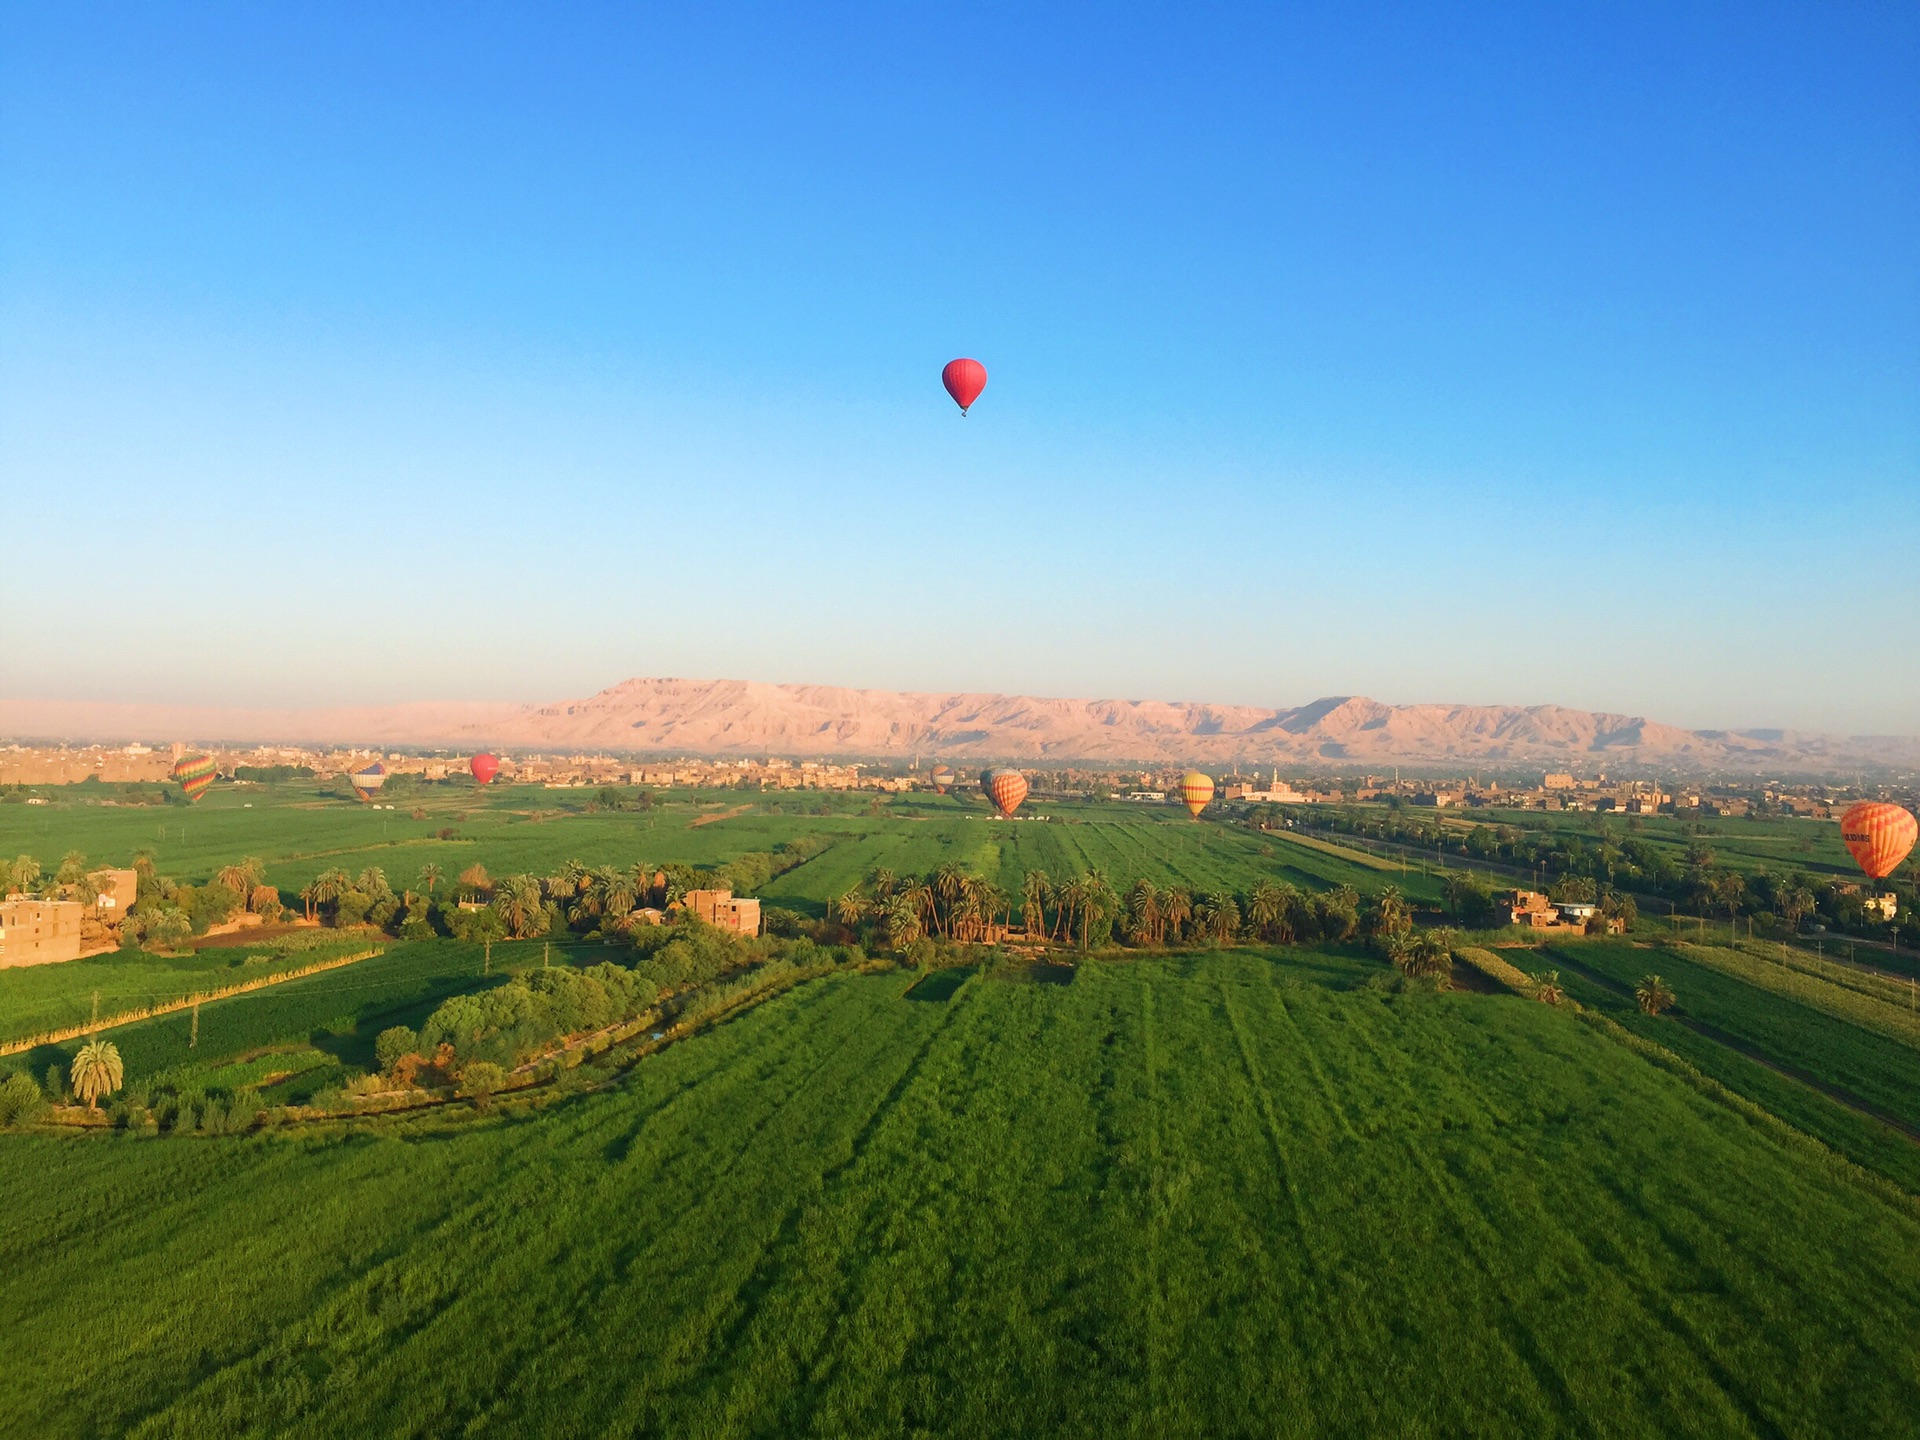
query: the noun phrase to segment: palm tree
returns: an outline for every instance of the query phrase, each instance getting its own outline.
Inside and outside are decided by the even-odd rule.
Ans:
[[[1231,943],[1237,934],[1241,919],[1238,905],[1233,896],[1224,892],[1216,892],[1208,894],[1202,903],[1205,920],[1205,929],[1210,939],[1223,944]]]
[[[1539,978],[1540,982],[1535,992],[1535,998],[1543,1003],[1558,1006],[1564,997],[1559,982],[1558,970],[1548,970]]]
[[[1249,898],[1248,917],[1263,938],[1276,938],[1276,932],[1283,928],[1289,913],[1288,897],[1281,886],[1272,881],[1263,879],[1256,884]],[[1289,942],[1292,938],[1291,929],[1287,926],[1287,933],[1279,938]]]
[[[850,929],[855,929],[866,915],[868,908],[868,902],[858,889],[850,889],[832,902],[832,910],[839,923]]]
[[[917,916],[923,933],[928,928],[936,913],[937,900],[931,887],[923,881],[917,880],[900,891],[894,898],[909,906]]]
[[[7,890],[17,892],[26,892],[31,891],[39,879],[42,872],[39,863],[31,856],[22,854],[8,867],[7,882]]]
[[[1061,939],[1071,941],[1075,917],[1083,910],[1087,897],[1087,886],[1084,876],[1077,876],[1055,889],[1056,919]]]
[[[1398,887],[1388,886],[1381,893],[1377,901],[1376,927],[1381,934],[1389,936],[1406,933],[1411,927],[1411,911]]]
[[[215,883],[233,891],[237,895],[244,897],[251,891],[252,877],[242,865],[232,864],[219,869],[214,878]]]
[[[254,887],[249,894],[247,904],[249,910],[260,915],[278,915],[281,907],[280,893],[276,886],[261,884]]]
[[[951,935],[952,911],[963,895],[967,875],[957,862],[947,861],[938,866],[931,877],[930,888],[936,900],[935,919],[944,934]]]
[[[1649,1016],[1657,1016],[1677,1003],[1675,995],[1658,974],[1647,974],[1635,989],[1635,996],[1641,1010]]]
[[[1091,928],[1096,924],[1102,925],[1102,935],[1110,939],[1110,920],[1118,908],[1117,896],[1103,871],[1098,867],[1092,867],[1083,880],[1083,894],[1081,904],[1081,930],[1080,945],[1083,950],[1089,947]]]
[[[1389,959],[1405,974],[1413,978],[1427,978],[1445,982],[1451,973],[1453,945],[1457,937],[1454,931],[1442,928],[1426,931],[1416,935],[1403,932],[1389,938]]]
[[[57,884],[71,884],[82,878],[87,873],[87,862],[84,854],[76,850],[67,853],[62,860],[55,877]]]
[[[545,928],[546,915],[540,879],[530,874],[520,874],[508,878],[498,886],[491,905],[512,939],[526,938],[539,933]]]
[[[637,905],[637,894],[631,873],[610,868],[595,872],[589,883],[587,894],[587,903],[592,913],[604,917],[626,916]]]
[[[361,872],[355,887],[373,899],[383,899],[392,895],[391,888],[382,868],[378,866],[368,866]]]
[[[1046,926],[1046,908],[1052,897],[1053,888],[1045,870],[1035,870],[1024,873],[1022,885],[1022,923],[1030,937],[1045,938]]]
[[[1176,942],[1182,939],[1186,926],[1194,919],[1194,906],[1190,893],[1183,888],[1174,888],[1163,892],[1160,909],[1165,932]]]
[[[894,871],[884,867],[879,867],[872,872],[869,878],[876,897],[880,902],[891,900],[898,882]]]
[[[69,1074],[71,1087],[77,1097],[86,1101],[90,1111],[97,1109],[97,1100],[121,1088],[124,1075],[122,1059],[115,1045],[109,1041],[94,1039],[77,1052],[71,1064]]]
[[[920,906],[903,893],[894,897],[886,906],[884,912],[888,942],[895,950],[903,950],[924,935],[924,925]]]
[[[324,907],[338,902],[351,887],[350,879],[344,870],[333,868],[321,872],[302,893],[302,898],[307,904],[309,918],[312,918],[314,907]]]
[[[1128,889],[1126,896],[1126,929],[1128,938],[1137,944],[1152,944],[1157,942],[1157,932],[1162,922],[1159,893],[1150,880],[1142,878],[1135,881]]]
[[[419,882],[427,888],[431,897],[438,883],[444,878],[442,869],[437,863],[429,862],[422,866],[417,877]]]

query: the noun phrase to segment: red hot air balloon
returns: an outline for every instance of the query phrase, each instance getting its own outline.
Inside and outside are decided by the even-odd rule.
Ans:
[[[477,783],[482,786],[488,785],[498,772],[500,767],[498,758],[491,753],[480,753],[473,756],[470,761],[470,770]]]
[[[1019,771],[1005,768],[987,770],[981,777],[981,787],[1003,818],[1011,818],[1028,793],[1028,781]]]
[[[1913,815],[1901,806],[1883,802],[1861,802],[1852,806],[1842,815],[1841,826],[1843,843],[1869,879],[1882,879],[1900,865],[1914,847],[1920,826]]]
[[[987,371],[981,363],[969,358],[959,358],[949,362],[943,369],[942,378],[944,387],[965,415],[987,385]]]

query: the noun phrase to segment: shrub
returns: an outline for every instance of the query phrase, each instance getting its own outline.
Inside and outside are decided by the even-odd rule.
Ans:
[[[403,1025],[391,1027],[382,1031],[375,1041],[375,1054],[382,1069],[391,1073],[403,1056],[419,1053],[420,1041],[418,1035],[409,1027]]]
[[[27,1073],[14,1072],[0,1083],[0,1127],[31,1123],[45,1110],[47,1102],[40,1088]]]

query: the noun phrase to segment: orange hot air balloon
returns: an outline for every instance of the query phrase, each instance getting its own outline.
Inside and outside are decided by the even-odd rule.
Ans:
[[[1869,879],[1881,880],[1899,866],[1913,848],[1920,831],[1920,824],[1906,808],[1886,802],[1860,802],[1850,807],[1841,818],[1842,841]]]
[[[1188,771],[1180,780],[1180,793],[1182,801],[1194,819],[1198,820],[1203,810],[1212,800],[1215,788],[1212,778],[1198,771]]]
[[[955,781],[955,773],[949,766],[942,764],[936,766],[931,773],[931,780],[936,793],[945,796]]]
[[[196,803],[211,785],[217,774],[216,762],[208,755],[183,756],[171,768],[171,777],[181,786],[183,794],[189,803]]]
[[[968,358],[960,358],[947,363],[942,372],[943,385],[965,416],[987,384],[987,371],[979,361]]]
[[[981,778],[981,787],[1003,818],[1011,818],[1028,793],[1028,782],[1021,772],[1007,768],[996,768],[984,772]]]

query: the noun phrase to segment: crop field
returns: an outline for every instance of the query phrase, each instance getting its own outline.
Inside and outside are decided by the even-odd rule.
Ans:
[[[174,957],[129,949],[56,964],[0,970],[0,1043],[53,1032],[94,1019],[96,995],[101,1019],[203,993],[231,987],[380,946],[381,940],[366,935],[305,931],[277,943],[211,948]]]
[[[42,1435],[1216,1435],[1895,1435],[1920,1427],[1920,1215],[1822,1154],[1755,1124],[1565,1012],[1504,996],[1396,991],[1357,950],[1222,954],[944,977],[906,989],[899,974],[819,980],[648,1059],[610,1088],[464,1118],[381,1122],[347,1137],[314,1130],[218,1138],[0,1136],[9,1224],[0,1230],[1,1433]]]
[[[124,807],[87,803],[72,786],[48,807],[0,806],[0,855],[32,854],[49,866],[72,849],[99,863],[127,864],[138,849],[152,851],[158,870],[180,880],[207,880],[222,866],[251,855],[266,862],[266,880],[292,895],[327,868],[382,867],[394,886],[414,884],[423,864],[436,864],[448,879],[477,862],[497,876],[518,872],[552,873],[570,858],[592,865],[670,862],[710,865],[807,837],[827,839],[831,848],[780,878],[765,894],[782,905],[814,914],[879,865],[917,874],[954,859],[1013,890],[1028,869],[1045,869],[1057,879],[1097,866],[1118,882],[1144,876],[1158,884],[1245,891],[1263,877],[1321,890],[1344,883],[1366,892],[1394,883],[1415,900],[1436,900],[1439,881],[1414,870],[1406,874],[1213,822],[1195,824],[1177,807],[1035,801],[1012,823],[991,819],[984,803],[972,797],[902,796],[873,814],[870,799],[791,792],[673,792],[651,810],[587,812],[585,797],[535,789],[429,790],[390,811],[317,796],[311,783],[226,788],[195,807]]]
[[[1678,1013],[1708,1026],[1769,1059],[1790,1066],[1843,1091],[1910,1126],[1920,1126],[1920,1050],[1690,960],[1670,948],[1652,950],[1621,942],[1588,942],[1575,947],[1549,946],[1549,953],[1571,970],[1587,969],[1629,989],[1651,970],[1660,973],[1678,996]]]
[[[1631,817],[1580,812],[1546,812],[1489,808],[1470,817],[1446,817],[1440,822],[1452,828],[1471,829],[1474,824],[1513,825],[1527,830],[1576,835],[1596,842],[1604,832],[1617,840],[1629,837],[1663,848],[1678,866],[1692,845],[1710,848],[1721,865],[1744,872],[1767,869],[1856,878],[1859,870],[1843,846],[1837,821],[1777,816],[1760,819],[1740,817],[1695,818],[1676,816]]]
[[[416,1024],[448,995],[498,983],[515,970],[539,966],[546,957],[542,941],[495,943],[488,977],[481,947],[447,940],[391,944],[384,955],[202,1006],[197,1019],[186,1009],[106,1031],[121,1053],[128,1083],[192,1076],[200,1085],[239,1088],[274,1074],[293,1073],[293,1079],[271,1090],[271,1103],[297,1102],[338,1077],[344,1067],[373,1068],[373,1041],[380,1029],[396,1024]],[[0,1063],[38,1074],[49,1064],[67,1064],[82,1040],[38,1047]],[[588,961],[605,958],[600,946],[577,947]],[[249,1070],[232,1068],[246,1056],[260,1061]],[[565,951],[553,948],[564,964]]]
[[[1561,970],[1562,987],[1576,1002],[1608,1015],[1613,1021],[1678,1055],[1702,1073],[1826,1145],[1863,1168],[1883,1176],[1910,1193],[1920,1195],[1920,1145],[1900,1131],[1695,1030],[1673,1016],[1646,1017],[1631,997],[1573,972]]]

